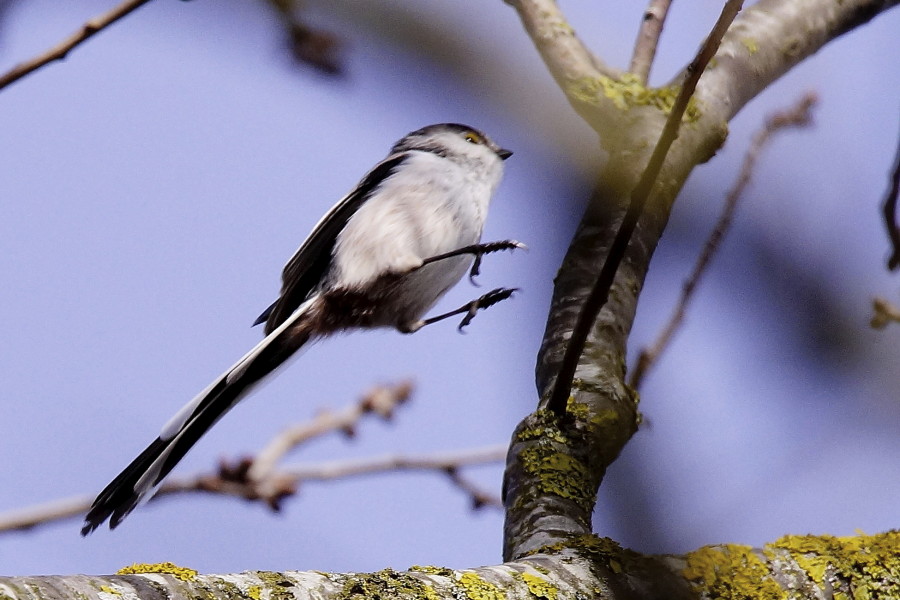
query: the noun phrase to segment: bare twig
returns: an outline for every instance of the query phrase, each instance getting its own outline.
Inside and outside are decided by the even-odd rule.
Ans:
[[[93,496],[82,495],[45,503],[21,509],[10,510],[0,514],[0,533],[26,530],[36,526],[76,517],[81,518],[90,507],[93,500]]]
[[[455,466],[446,469],[446,472],[451,482],[459,489],[470,496],[472,509],[477,510],[487,507],[498,509],[504,509],[501,498],[482,489],[477,485],[461,474],[459,468]],[[505,449],[497,447],[504,452],[498,456],[497,460],[500,461],[505,453]]]
[[[669,149],[677,137],[682,117],[699,80],[707,65],[714,55],[723,37],[742,6],[742,0],[728,0],[711,32],[687,70],[686,76],[656,146],[640,179],[632,193],[630,203],[596,282],[584,303],[572,331],[547,405],[548,409],[561,416],[565,413],[574,375],[586,341],[593,323],[606,302],[619,265],[624,256],[636,225],[663,165]]]
[[[728,195],[721,214],[712,232],[706,242],[689,277],[683,286],[679,301],[667,325],[654,344],[641,352],[635,369],[629,383],[634,388],[638,388],[647,372],[668,345],[685,318],[687,308],[700,281],[731,224],[740,198],[751,178],[759,156],[773,134],[785,128],[808,126],[811,122],[811,110],[817,101],[816,95],[809,91],[788,110],[776,112],[768,117],[763,127],[755,134],[744,160],[738,179]]]
[[[887,300],[880,297],[873,298],[873,316],[870,322],[871,327],[878,329],[883,329],[891,322],[900,322],[900,308]]]
[[[488,496],[460,477],[452,475],[463,467],[500,461],[505,455],[505,449],[499,445],[485,448],[420,456],[408,456],[393,454],[372,458],[332,461],[317,464],[287,466],[269,471],[265,479],[252,480],[248,475],[255,459],[249,457],[239,460],[236,464],[221,463],[216,474],[204,474],[173,480],[163,485],[158,495],[201,491],[234,496],[248,500],[261,501],[273,510],[279,511],[283,500],[296,494],[300,484],[315,481],[329,481],[382,473],[404,471],[431,471],[446,472],[457,486],[473,498],[473,503],[495,504],[486,500]]]
[[[335,431],[340,431],[351,437],[355,434],[356,425],[363,416],[374,413],[387,421],[391,418],[395,409],[407,401],[411,395],[413,387],[409,380],[393,386],[377,386],[365,394],[360,401],[337,412],[323,411],[312,420],[285,429],[256,455],[246,476],[252,481],[261,481],[268,478],[278,462],[289,452],[298,446],[310,440]]]
[[[647,84],[649,74],[655,55],[657,46],[671,2],[671,0],[650,0],[648,7],[644,13],[630,65],[629,71],[637,77],[642,84]]]
[[[295,494],[297,483],[305,478],[316,479],[314,472],[289,473],[283,469],[276,472],[275,465],[288,452],[306,441],[336,431],[352,437],[359,422],[365,415],[374,413],[386,420],[391,418],[394,410],[409,399],[413,385],[408,381],[392,386],[378,386],[369,391],[356,403],[336,413],[322,412],[310,421],[287,429],[277,436],[254,458],[244,458],[233,464],[222,461],[214,474],[201,474],[164,483],[154,498],[184,491],[205,491],[264,501],[275,509],[282,498]],[[77,497],[0,514],[0,532],[27,528],[43,523],[81,515],[88,510],[93,499],[89,497]]]
[[[883,211],[885,223],[892,246],[892,253],[888,261],[888,266],[889,270],[896,270],[900,265],[900,231],[896,219],[896,214],[898,198],[898,193],[900,193],[900,145],[898,145],[897,153],[895,159],[895,165],[891,179],[889,184],[889,188],[884,200]]]
[[[261,501],[274,510],[279,510],[283,499],[295,494],[301,484],[313,481],[325,481],[401,471],[429,471],[447,473],[454,484],[471,497],[473,506],[500,506],[500,500],[479,489],[459,475],[460,468],[501,462],[505,456],[506,447],[501,445],[476,449],[418,456],[388,455],[380,457],[292,466],[272,472],[264,482],[253,482],[246,477],[248,460],[243,460],[232,466],[223,463],[215,474],[203,474],[173,479],[165,483],[151,501],[178,494],[204,492],[237,497],[248,500]],[[84,495],[0,514],[0,533],[22,530],[70,518],[81,518],[90,507],[93,497]]]
[[[21,63],[0,77],[0,89],[1,89],[36,70],[54,61],[64,59],[71,50],[108,26],[150,1],[151,0],[126,0],[111,10],[88,21],[76,32],[68,38],[45,52],[25,62]]]

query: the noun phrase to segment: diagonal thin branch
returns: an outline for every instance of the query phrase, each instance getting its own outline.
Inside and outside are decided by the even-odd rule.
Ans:
[[[479,510],[486,507],[498,509],[503,509],[504,505],[500,497],[484,490],[479,486],[461,474],[458,467],[454,466],[445,470],[451,482],[461,491],[469,495],[471,500],[472,510]],[[506,453],[506,448],[504,446],[497,459],[499,462]]]
[[[108,26],[150,1],[151,0],[126,0],[109,11],[94,18],[85,23],[82,27],[68,38],[41,54],[25,62],[21,63],[6,73],[0,76],[0,90],[12,83],[38,69],[56,60],[63,60],[71,50]]]
[[[672,0],[650,0],[650,4],[644,13],[630,65],[629,71],[636,76],[641,84],[647,84],[649,74],[655,55],[657,46],[667,15]]]
[[[409,380],[392,386],[377,386],[366,393],[359,402],[336,412],[324,411],[308,422],[301,423],[287,428],[269,442],[254,458],[247,474],[248,478],[253,481],[265,480],[275,469],[276,464],[289,452],[307,441],[334,431],[341,431],[350,436],[354,435],[356,425],[363,416],[374,413],[386,420],[391,418],[393,411],[408,400],[414,388]]]
[[[895,165],[883,206],[883,212],[888,235],[892,245],[892,252],[887,264],[889,270],[896,270],[900,265],[900,228],[897,223],[896,218],[898,195],[900,192],[900,145],[899,143],[895,160]]]
[[[640,353],[636,367],[629,382],[630,386],[637,389],[653,364],[667,347],[684,320],[688,306],[701,279],[718,249],[723,238],[730,227],[740,198],[749,182],[759,156],[773,134],[788,127],[802,127],[811,124],[811,110],[818,100],[814,93],[808,92],[788,110],[776,112],[768,117],[765,124],[755,135],[745,157],[738,179],[728,195],[721,214],[712,232],[706,242],[689,277],[683,286],[679,301],[667,325],[654,343]]]
[[[516,9],[524,27],[552,75],[564,90],[572,83],[584,77],[594,77],[598,75],[617,76],[617,72],[592,53],[576,35],[555,0],[504,0]]]
[[[572,331],[546,408],[560,416],[564,415],[577,366],[592,325],[607,300],[617,270],[645,205],[663,165],[669,149],[677,137],[683,114],[702,74],[715,53],[728,28],[742,7],[742,0],[728,0],[712,30],[697,55],[688,67],[686,76],[650,160],[632,194],[630,203],[596,282],[584,303]]]

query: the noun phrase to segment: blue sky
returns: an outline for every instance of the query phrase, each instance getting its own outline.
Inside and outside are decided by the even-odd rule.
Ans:
[[[431,1],[409,6],[403,22],[436,28],[469,52],[392,41],[389,9],[375,4],[380,27],[367,27],[345,7],[331,13],[313,2],[310,18],[346,39],[346,77],[333,80],[290,63],[277,20],[262,3],[156,0],[58,62],[0,92],[0,256],[6,291],[0,295],[0,360],[6,429],[0,439],[0,511],[100,489],[154,437],[169,416],[260,338],[248,325],[278,292],[280,269],[321,215],[406,132],[431,122],[458,121],[478,126],[515,152],[493,205],[485,239],[520,238],[531,251],[486,258],[481,285],[522,287],[515,299],[479,316],[463,336],[450,323],[407,336],[388,331],[351,334],[316,345],[217,425],[178,468],[183,474],[208,469],[220,459],[255,452],[285,425],[352,402],[373,384],[414,378],[416,395],[391,424],[364,423],[355,440],[320,440],[290,458],[293,463],[502,444],[535,402],[533,371],[555,272],[590,187],[591,168],[599,158],[593,135],[574,115],[544,70],[508,5],[484,2],[477,18],[464,8]],[[677,552],[720,541],[760,544],[786,533],[869,533],[897,526],[900,327],[877,333],[866,328],[872,294],[897,298],[897,280],[883,269],[887,248],[878,210],[897,139],[900,72],[896,70],[898,10],[833,43],[778,82],[737,117],[725,148],[689,180],[651,270],[629,351],[651,341],[664,321],[762,116],[815,88],[822,98],[815,129],[781,136],[769,149],[684,328],[641,392],[648,421],[610,471],[600,494],[594,529],[642,552]],[[497,511],[470,512],[467,499],[436,475],[401,475],[305,486],[280,515],[227,498],[176,498],[137,510],[119,529],[82,540],[75,521],[0,538],[0,573],[109,573],[130,562],[174,562],[209,572],[254,569],[370,570],[424,564],[468,567],[500,560],[502,517]],[[54,44],[114,1],[12,3],[0,24],[0,68],[4,69]],[[566,2],[571,21],[589,44],[616,65],[627,61],[639,9]],[[690,57],[715,14],[715,1],[675,7],[653,78],[661,82]],[[438,308],[451,308],[483,292],[463,281]],[[500,466],[471,471],[487,488],[499,488]]]

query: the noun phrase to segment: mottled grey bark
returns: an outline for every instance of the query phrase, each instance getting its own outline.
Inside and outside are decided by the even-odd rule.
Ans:
[[[697,87],[694,104],[686,114],[678,140],[672,148],[610,291],[609,300],[598,315],[582,351],[570,393],[568,414],[561,420],[541,410],[525,419],[516,430],[508,455],[504,488],[507,511],[504,558],[510,560],[543,546],[590,532],[595,495],[607,468],[638,427],[637,397],[625,384],[626,344],[652,255],[665,228],[675,198],[693,167],[709,159],[726,139],[728,120],[778,77],[831,40],[894,5],[898,1],[763,0],[744,11],[733,24]],[[586,50],[577,49],[581,43],[553,0],[519,0],[513,2],[542,57],[576,111],[594,128],[609,159],[600,175],[594,193],[558,273],[543,342],[537,358],[536,377],[540,409],[545,407],[575,322],[605,260],[619,222],[665,120],[667,106],[671,106],[672,88],[646,89],[627,79],[610,78],[611,71]]]

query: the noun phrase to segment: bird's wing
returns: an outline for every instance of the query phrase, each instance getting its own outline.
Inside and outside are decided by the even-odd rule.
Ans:
[[[312,232],[284,267],[282,278],[282,288],[279,298],[258,317],[254,325],[265,322],[265,333],[271,333],[293,313],[309,296],[323,278],[329,267],[337,237],[350,218],[369,197],[376,188],[396,171],[399,166],[409,157],[409,153],[399,153],[390,156],[372,169],[353,190],[326,213],[314,228]]]

